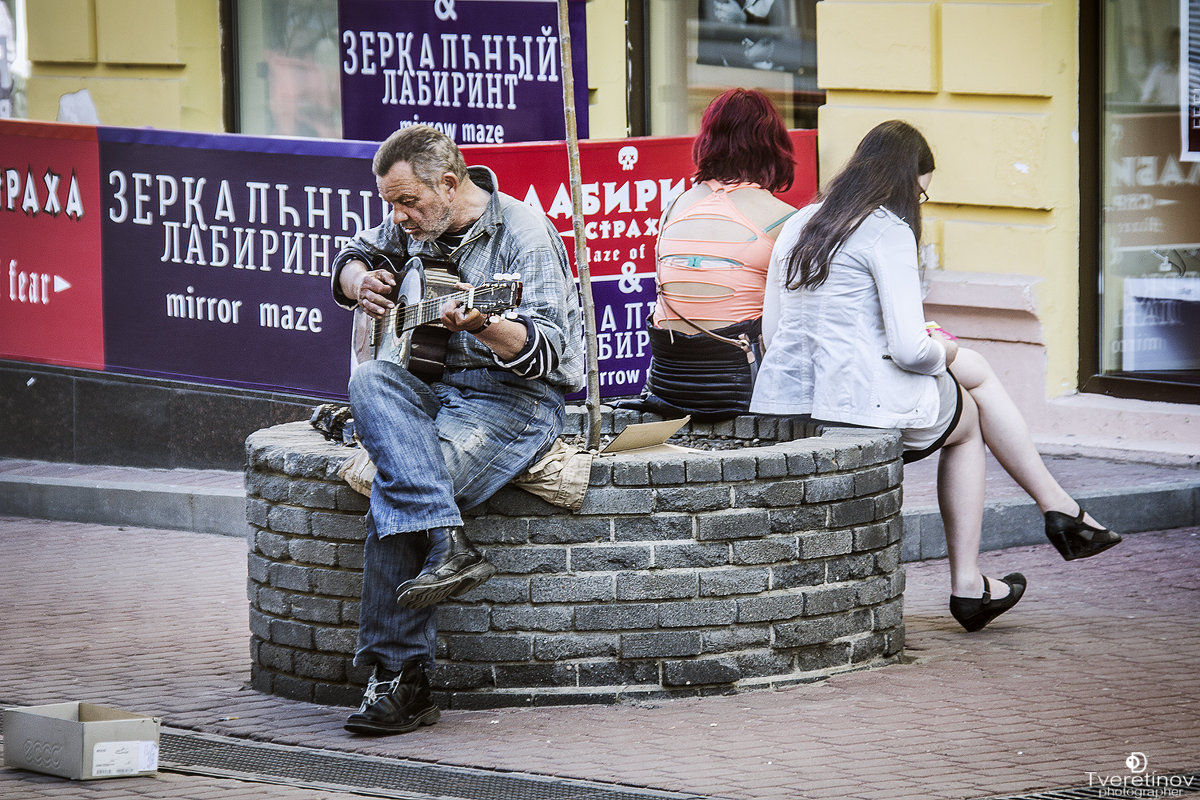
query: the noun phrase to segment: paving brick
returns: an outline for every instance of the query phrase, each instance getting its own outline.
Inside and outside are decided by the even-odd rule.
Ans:
[[[649,479],[653,485],[667,485],[684,483],[686,479],[686,456],[667,456],[648,459]]]
[[[615,585],[616,577],[612,575],[563,575],[559,576],[535,576],[531,582],[531,601],[536,604],[563,603],[577,604],[593,601],[608,601],[615,598]]]
[[[565,544],[609,541],[612,537],[612,520],[604,518],[578,517],[557,517],[544,520],[535,519],[528,522],[528,541],[537,544]],[[505,543],[515,543],[515,539]]]
[[[531,606],[501,606],[493,609],[491,613],[491,626],[493,630],[506,631],[518,630],[525,631],[571,631],[573,614],[569,607],[536,608]]]
[[[650,658],[666,658],[698,655],[702,650],[702,636],[696,632],[680,631],[676,632],[664,631],[643,633],[633,633],[625,634],[621,637],[620,656],[627,659]]]
[[[737,622],[771,622],[792,619],[801,615],[804,610],[804,595],[800,593],[788,593],[738,599],[737,604]]]
[[[730,509],[703,515],[697,519],[696,536],[697,541],[712,541],[753,538],[763,536],[769,529],[769,520],[767,512],[761,509]]]
[[[734,683],[743,676],[738,664],[734,659],[725,658],[721,659],[707,659],[687,661],[669,661],[664,664],[664,684],[670,686],[684,686],[700,684],[723,684]]]
[[[656,605],[643,603],[632,604],[577,607],[575,611],[575,629],[582,631],[619,631],[651,628],[658,624],[658,613]]]
[[[697,596],[700,578],[695,571],[681,572],[640,571],[619,574],[616,579],[617,598],[621,600],[654,600],[688,598]]]
[[[551,661],[563,658],[601,657],[612,657],[617,655],[619,646],[619,634],[582,634],[576,633],[568,635],[537,635],[534,639],[534,657],[540,660]]]
[[[670,487],[658,488],[654,490],[654,512],[684,512],[691,513],[713,511],[732,507],[731,490],[728,486],[719,485],[710,487],[689,486],[676,488]]]
[[[757,458],[752,448],[745,452],[735,452],[722,454],[720,461],[722,472],[722,479],[727,482],[753,481],[757,476]]]
[[[765,591],[770,587],[771,573],[767,568],[755,569],[744,568],[715,571],[709,570],[699,574],[699,595],[707,597],[713,596],[722,597],[744,594],[757,594]]]
[[[655,491],[647,488],[624,488],[592,487],[587,492],[579,513],[585,515],[603,515],[646,514],[654,510]]]
[[[499,634],[486,634],[482,635],[456,635],[444,637],[448,655],[455,660],[483,662],[490,663],[507,661],[520,662],[528,661],[532,655],[532,638],[527,635]]]
[[[747,564],[752,565],[773,563],[792,560],[797,557],[797,545],[795,537],[787,536],[777,536],[756,540],[738,540],[731,543],[732,554],[731,561],[736,564]]]
[[[658,605],[660,626],[665,628],[722,626],[736,622],[738,605],[734,602],[726,600],[695,600],[688,602],[665,602]]]
[[[574,546],[570,548],[569,569],[572,571],[585,572],[645,569],[651,565],[653,550],[648,546],[622,545]]]
[[[165,723],[209,733],[431,764],[454,752],[454,764],[516,774],[578,776],[624,785],[751,800],[918,797],[968,798],[1087,784],[1087,771],[1122,774],[1129,749],[1144,750],[1159,774],[1192,770],[1200,745],[1193,705],[1200,692],[1200,637],[1188,636],[1199,604],[1200,530],[1130,534],[1118,548],[1086,562],[1065,563],[1044,543],[982,554],[981,566],[989,576],[1020,569],[1031,579],[1022,603],[975,635],[962,632],[945,611],[948,582],[945,561],[910,563],[888,582],[893,595],[907,582],[906,593],[868,612],[876,631],[825,647],[805,642],[802,626],[789,623],[707,631],[695,639],[649,639],[662,631],[533,634],[531,656],[553,662],[555,652],[592,654],[575,676],[579,683],[627,700],[638,687],[657,685],[666,658],[674,680],[686,664],[732,659],[745,682],[780,671],[774,646],[797,649],[794,670],[847,661],[857,650],[894,655],[907,637],[912,658],[893,665],[772,690],[717,695],[594,706],[528,708],[516,697],[513,709],[444,712],[442,723],[402,737],[357,740],[340,729],[347,709],[310,703],[357,702],[361,672],[353,687],[304,683],[248,664],[248,644],[265,660],[293,670],[299,650],[249,639],[266,617],[246,612],[247,577],[259,598],[292,592],[266,586],[266,565],[235,537],[0,518],[0,585],[5,586],[4,647],[0,648],[0,696],[13,705],[57,701],[68,695],[163,716]],[[338,792],[161,773],[157,777],[91,782],[84,787],[97,798],[335,798]],[[73,797],[81,787],[34,774],[0,769],[0,797]],[[817,563],[767,566],[776,582],[798,568],[830,570],[836,579],[863,566],[846,553],[818,557]],[[497,662],[484,660],[440,683],[443,688],[489,686]],[[1116,493],[1138,467],[1100,464],[1087,482]],[[530,599],[530,579],[502,575],[483,585],[502,597]],[[636,648],[642,660],[616,665],[611,654],[618,648]],[[897,564],[900,545],[894,542],[875,554]],[[657,557],[680,542],[654,545]],[[319,672],[320,662],[304,661],[300,668]],[[343,612],[356,615],[356,603],[347,599]],[[446,630],[456,640],[482,638]],[[1114,736],[1131,744],[1116,752]],[[839,636],[832,622],[822,636]],[[970,686],[968,695],[947,688]]]
[[[694,535],[694,524],[692,515],[682,513],[658,513],[640,517],[623,517],[614,521],[614,539],[618,542],[630,541],[647,542],[686,539],[692,539]]]

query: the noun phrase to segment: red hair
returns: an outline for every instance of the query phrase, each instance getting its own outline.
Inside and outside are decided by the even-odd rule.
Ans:
[[[699,133],[693,145],[693,160],[697,168],[695,176],[697,181],[715,180],[727,183],[752,182],[771,192],[787,191],[793,183],[795,163],[793,145],[780,115],[765,95],[758,91],[738,88],[728,90],[714,99],[704,112]]]

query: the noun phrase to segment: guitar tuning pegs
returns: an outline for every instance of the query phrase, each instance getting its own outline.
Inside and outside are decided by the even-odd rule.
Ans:
[[[493,280],[498,281],[520,281],[520,273],[495,273],[493,276]]]
[[[502,316],[508,319],[516,319],[518,316],[516,309],[509,309],[504,312]]]

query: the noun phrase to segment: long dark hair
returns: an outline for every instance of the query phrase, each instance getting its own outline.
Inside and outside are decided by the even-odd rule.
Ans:
[[[920,132],[904,121],[893,120],[879,124],[866,135],[845,167],[831,180],[822,196],[822,204],[805,225],[797,244],[787,259],[787,286],[792,289],[818,287],[827,279],[832,256],[864,219],[878,207],[883,206],[908,223],[918,244],[921,236],[919,176],[932,172],[936,166],[930,147]]]
[[[787,191],[792,186],[794,175],[794,149],[783,120],[768,98],[759,91],[737,88],[726,91],[713,100],[703,114],[699,133],[693,144],[693,160],[697,167],[695,177],[697,181],[716,180],[726,183],[753,182],[770,192]]]

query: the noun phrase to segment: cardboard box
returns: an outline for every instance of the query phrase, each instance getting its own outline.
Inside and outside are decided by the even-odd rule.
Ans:
[[[4,765],[77,780],[153,774],[157,772],[160,726],[159,718],[134,714],[98,705],[77,702],[4,709]]]

